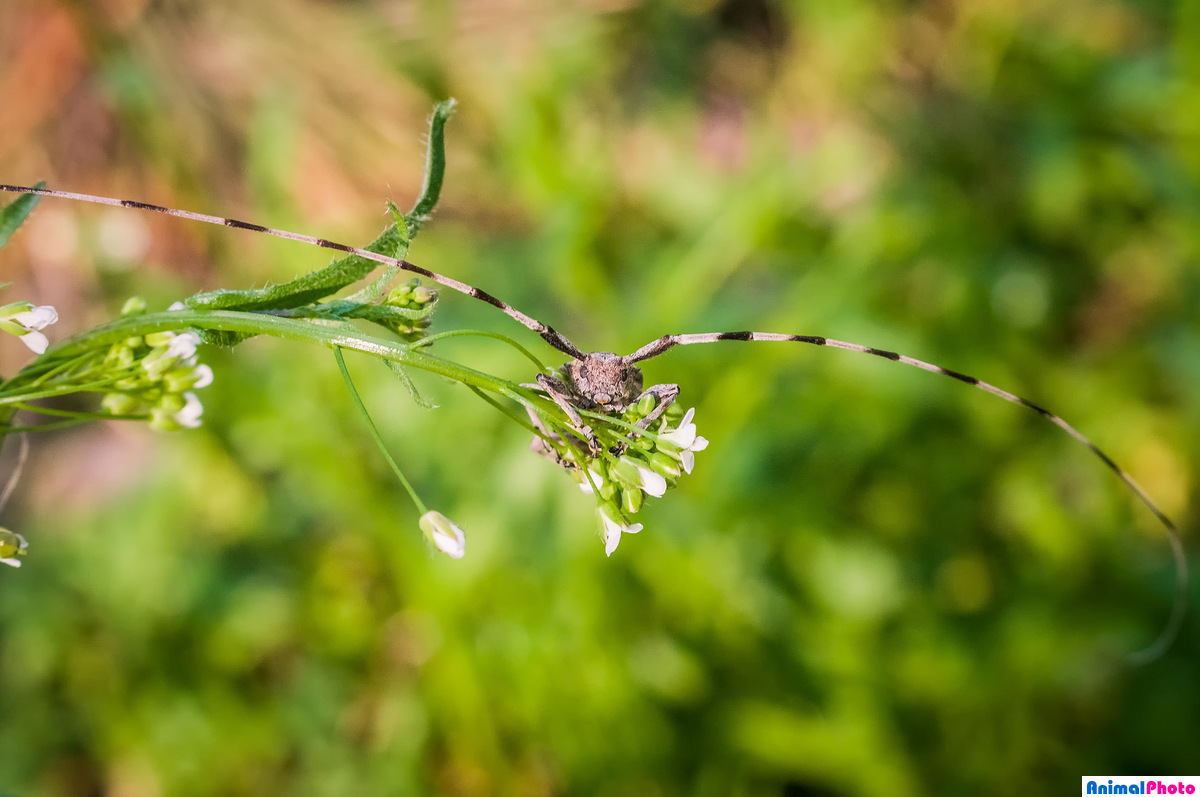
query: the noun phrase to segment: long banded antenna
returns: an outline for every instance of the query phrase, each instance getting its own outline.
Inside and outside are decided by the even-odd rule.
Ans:
[[[585,355],[564,335],[486,292],[462,282],[421,267],[402,259],[396,259],[329,240],[222,217],[165,207],[141,202],[39,188],[0,184],[0,191],[66,199],[104,205],[151,211],[189,220],[256,232],[350,254],[417,274],[459,292],[492,305],[529,329],[539,334],[549,345],[575,359],[582,359]]]
[[[1179,632],[1186,608],[1188,578],[1186,557],[1177,527],[1131,476],[1090,440],[1061,417],[1026,399],[971,376],[895,352],[824,337],[745,331],[668,335],[657,339],[623,358],[628,362],[638,362],[658,356],[676,346],[728,341],[797,342],[842,349],[868,354],[953,378],[1012,403],[1029,408],[1050,421],[1088,449],[1108,467],[1149,509],[1166,530],[1172,550],[1178,584],[1171,615],[1164,630],[1150,646],[1129,656],[1130,662],[1139,665],[1151,662],[1165,652]]]

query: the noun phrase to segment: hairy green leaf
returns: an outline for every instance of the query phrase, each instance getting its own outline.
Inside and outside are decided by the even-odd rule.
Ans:
[[[240,310],[245,311],[291,309],[314,303],[369,275],[380,264],[356,255],[350,255],[289,282],[260,289],[232,290],[218,290],[196,294],[185,301],[190,308],[200,310]],[[394,258],[403,258],[407,252],[407,236],[401,234],[395,224],[391,224],[367,247],[368,251]]]
[[[404,216],[411,237],[415,237],[423,223],[428,221],[438,201],[443,182],[445,167],[445,151],[444,128],[446,123],[456,110],[457,101],[451,97],[435,106],[430,122],[424,179],[421,194],[411,210]]]
[[[232,290],[218,290],[197,294],[184,301],[190,308],[200,310],[229,310],[252,311],[292,310],[310,305],[367,276],[378,266],[377,262],[355,255],[349,255],[323,268],[286,283],[262,289]],[[408,236],[400,232],[393,222],[365,249],[390,257],[403,258],[407,252]],[[250,336],[238,333],[201,330],[200,334],[203,341],[214,345],[233,346]]]
[[[40,195],[32,194],[23,194],[14,201],[0,210],[0,248],[4,247],[12,235],[28,217],[41,199]],[[40,188],[45,187],[45,182],[38,182],[35,187]]]

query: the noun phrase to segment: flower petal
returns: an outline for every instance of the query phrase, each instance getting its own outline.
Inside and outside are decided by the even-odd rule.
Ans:
[[[203,407],[198,397],[192,392],[184,393],[185,403],[184,407],[174,414],[174,418],[177,423],[186,428],[198,428],[201,424],[201,418],[203,411]]]
[[[35,306],[31,309],[12,315],[11,320],[32,331],[40,330],[58,321],[58,313],[53,306]]]
[[[456,534],[453,536],[441,533],[435,533],[433,541],[435,546],[441,551],[454,558],[462,558],[465,554],[465,536],[463,532],[455,526]]]
[[[0,558],[0,563],[1,563],[17,568],[21,567],[21,562],[15,558]]]
[[[692,450],[684,450],[680,452],[680,459],[686,473],[691,474],[694,467],[694,463],[695,459]]]
[[[428,511],[420,518],[419,525],[427,538],[437,549],[456,559],[464,558],[465,553],[465,532],[441,513],[436,511]]]
[[[212,384],[214,377],[211,367],[205,364],[201,364],[196,367],[194,372],[196,379],[192,386],[194,388],[203,388]]]
[[[653,497],[660,497],[665,494],[667,487],[667,483],[664,477],[651,469],[639,466],[638,471],[642,490]]]
[[[606,556],[610,556],[618,547],[623,529],[621,526],[610,518],[607,513],[601,510],[600,514],[602,522]]]
[[[48,346],[48,340],[45,335],[37,331],[30,331],[19,338],[30,350],[39,355],[44,353]]]
[[[701,436],[698,436],[690,447],[690,451],[697,452],[705,450],[709,446],[709,441],[705,438]]]
[[[677,428],[665,434],[661,435],[661,438],[666,440],[680,449],[684,449],[688,448],[693,444],[696,433],[696,428],[694,424],[689,425]]]
[[[621,532],[619,526],[615,531],[605,530],[605,555],[611,557],[612,553],[616,550],[620,542]]]
[[[195,333],[190,331],[175,335],[168,344],[167,352],[165,356],[181,359],[185,359],[194,355],[200,342],[199,336]]]

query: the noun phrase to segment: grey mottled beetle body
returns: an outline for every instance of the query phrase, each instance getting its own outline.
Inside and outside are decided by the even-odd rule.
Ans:
[[[609,352],[594,352],[568,362],[560,368],[561,380],[542,373],[537,376],[537,386],[544,390],[566,413],[586,441],[592,457],[600,454],[601,447],[594,433],[578,414],[578,410],[596,411],[618,415],[646,395],[655,396],[658,401],[653,411],[637,423],[638,428],[645,429],[662,415],[679,394],[678,385],[670,384],[655,385],[643,391],[644,377],[632,357],[625,357]],[[623,446],[616,446],[612,453],[618,454],[623,450]]]

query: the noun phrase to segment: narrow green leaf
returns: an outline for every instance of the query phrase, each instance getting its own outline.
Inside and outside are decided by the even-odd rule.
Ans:
[[[197,294],[184,301],[190,308],[198,310],[234,310],[245,311],[292,310],[310,305],[369,275],[379,264],[355,254],[333,262],[328,266],[286,283],[262,289],[232,290],[218,290]],[[392,223],[365,249],[388,257],[403,258],[407,253],[408,236],[399,232],[397,225]],[[232,332],[199,330],[200,338],[207,344],[231,347],[251,336]]]
[[[400,271],[399,267],[395,265],[387,265],[379,276],[368,285],[359,291],[345,298],[350,301],[362,304],[371,303],[379,299]],[[410,237],[407,223],[403,216],[393,202],[388,201],[387,206],[395,222],[396,229],[401,238],[402,249],[406,252],[410,242]]]
[[[232,290],[218,290],[197,294],[184,301],[190,308],[200,310],[241,310],[245,311],[290,309],[312,304],[369,275],[380,264],[356,255],[349,255],[325,267],[288,282],[262,289]],[[396,225],[392,223],[365,249],[388,257],[403,258],[407,252],[406,237],[399,232]]]
[[[430,122],[424,179],[421,194],[411,210],[404,217],[409,229],[410,237],[415,237],[423,223],[428,221],[438,201],[443,181],[445,169],[445,151],[444,128],[446,123],[455,111],[457,103],[455,99],[451,98],[436,104]]]
[[[12,235],[28,217],[39,202],[41,197],[35,194],[22,194],[14,201],[0,210],[0,248],[4,247]],[[45,186],[45,182],[38,182],[35,187],[40,188]]]

